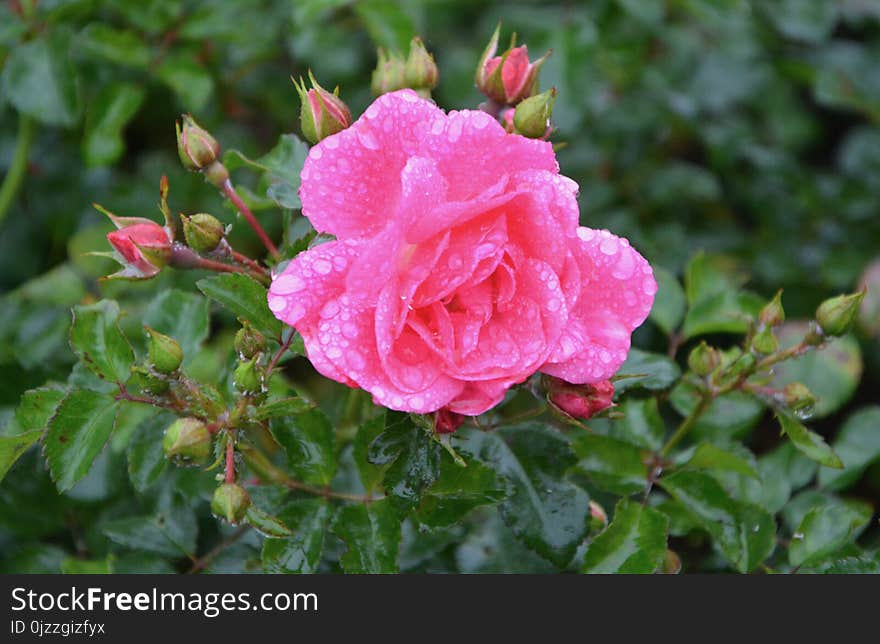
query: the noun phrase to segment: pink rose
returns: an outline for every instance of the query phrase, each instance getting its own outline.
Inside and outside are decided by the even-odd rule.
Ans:
[[[168,263],[172,250],[172,242],[166,229],[151,220],[144,218],[113,216],[112,220],[118,229],[107,234],[107,239],[118,255],[117,259],[126,269],[116,276],[138,279],[153,277]]]
[[[631,332],[647,317],[657,288],[649,264],[624,240],[607,232],[578,227],[577,184],[561,175],[550,143],[509,134],[484,111],[445,112],[408,89],[380,96],[352,126],[312,147],[302,171],[302,210],[317,230],[337,237],[298,256],[273,278],[267,303],[276,316],[302,333],[310,362],[326,377],[370,391],[377,405],[423,414],[446,407],[452,413],[478,415],[500,402],[508,388],[540,370],[573,383],[593,383],[611,378],[627,355]]]

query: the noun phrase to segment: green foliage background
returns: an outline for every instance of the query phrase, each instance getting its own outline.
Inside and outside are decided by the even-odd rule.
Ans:
[[[168,174],[174,210],[211,212],[228,224],[237,220],[218,194],[177,162],[173,123],[181,111],[190,111],[225,145],[255,159],[298,126],[298,100],[288,77],[312,70],[324,86],[338,86],[355,115],[368,105],[376,45],[405,50],[413,33],[422,35],[442,71],[434,98],[444,108],[473,108],[482,100],[471,79],[478,56],[497,22],[517,32],[535,56],[552,47],[540,84],[560,90],[553,114],[562,172],[580,183],[582,223],[627,237],[659,270],[661,288],[651,321],[638,331],[628,373],[647,373],[624,404],[625,421],[591,423],[592,434],[564,434],[539,423],[469,436],[462,449],[473,465],[464,476],[441,454],[393,444],[397,458],[372,456],[387,472],[359,475],[429,493],[331,510],[316,498],[273,500],[271,490],[253,494],[291,525],[303,526],[295,538],[264,540],[252,531],[203,565],[207,571],[357,570],[550,572],[563,569],[650,571],[667,555],[658,534],[667,534],[685,570],[879,570],[876,507],[880,494],[880,352],[876,268],[857,333],[777,371],[779,383],[803,380],[820,396],[811,428],[827,438],[847,467],[840,473],[814,465],[780,439],[773,417],[746,395],[719,400],[693,432],[705,453],[678,455],[692,466],[661,480],[658,501],[645,507],[627,496],[645,485],[640,450],[659,450],[665,430],[695,405],[678,372],[697,336],[727,348],[747,329],[718,313],[754,312],[781,287],[789,320],[808,319],[823,298],[855,288],[880,249],[880,3],[861,0],[594,0],[582,2],[507,2],[351,0],[245,0],[215,3],[177,0],[20,0],[0,5],[0,171],[14,167],[17,148],[28,155],[19,191],[0,218],[0,433],[7,456],[18,451],[17,438],[46,426],[19,411],[23,392],[53,382],[96,388],[68,345],[70,307],[112,297],[122,304],[121,328],[142,354],[141,320],[162,317],[171,288],[195,295],[200,275],[168,271],[146,284],[96,283],[113,268],[87,251],[103,250],[109,225],[90,205],[97,200],[119,214],[157,218],[158,178]],[[0,567],[5,571],[181,571],[231,533],[207,512],[213,480],[194,470],[168,470],[152,445],[171,417],[132,406],[121,411],[110,441],[84,479],[59,494],[37,448],[26,449],[0,485]],[[228,387],[234,317],[214,309],[208,341],[207,299],[179,296],[189,328],[188,369],[194,378]],[[578,526],[526,524],[529,512],[509,500],[513,489],[544,484],[561,513],[584,525],[587,493],[616,521],[573,541],[564,536]],[[304,358],[287,362],[287,374],[325,410],[334,427],[354,435],[343,389],[316,377]],[[245,192],[270,233],[279,237],[286,222],[263,196],[269,177]],[[357,477],[358,450],[368,449],[357,440],[340,452],[337,477]],[[236,222],[230,241],[257,256],[261,248],[246,226]],[[394,501],[422,504],[397,534]],[[797,321],[779,331],[783,342],[799,339]],[[625,543],[645,545],[613,566]],[[533,467],[520,477],[506,475],[522,461]],[[410,480],[419,466],[440,476]],[[661,356],[680,343],[676,365]],[[399,465],[406,458],[438,463]],[[393,431],[389,424],[359,432]]]

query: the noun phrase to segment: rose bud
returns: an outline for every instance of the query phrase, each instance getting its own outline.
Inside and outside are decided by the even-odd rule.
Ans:
[[[225,483],[216,489],[213,495],[211,503],[211,510],[217,516],[225,519],[231,524],[236,525],[245,517],[247,510],[250,505],[250,498],[246,491],[240,486],[234,483]]]
[[[148,352],[150,363],[157,372],[165,374],[170,374],[177,370],[180,366],[183,356],[182,348],[176,340],[149,327],[145,328],[150,337],[148,347]]]
[[[688,364],[691,370],[697,375],[703,377],[707,376],[720,366],[722,361],[722,357],[721,352],[717,349],[709,346],[705,341],[701,341],[701,343],[692,350],[688,357]]]
[[[591,384],[575,385],[554,377],[548,377],[549,385],[549,394],[548,398],[551,404],[567,414],[575,418],[588,419],[597,413],[612,406],[613,402],[614,386],[609,380]]]
[[[550,131],[550,119],[557,91],[553,88],[545,92],[525,99],[516,106],[513,118],[514,132],[523,136],[536,139],[546,138]]]
[[[199,464],[205,462],[211,454],[211,436],[205,424],[200,420],[193,418],[180,418],[173,423],[166,430],[162,443],[163,450],[167,458],[179,464]]]
[[[225,235],[226,230],[222,223],[210,214],[198,213],[188,217],[181,214],[184,236],[189,247],[198,253],[207,253],[216,249]]]
[[[240,362],[234,371],[233,376],[233,382],[237,390],[243,393],[255,393],[260,391],[262,382],[261,374],[257,371],[257,358],[255,357],[250,360]]]
[[[514,133],[515,131],[514,119],[515,113],[515,108],[507,107],[500,112],[499,119],[502,125],[508,133]]]
[[[816,398],[812,392],[802,383],[798,382],[787,383],[783,390],[783,395],[786,405],[791,409],[795,411],[801,411],[810,409],[816,404]]]
[[[848,332],[852,327],[859,309],[861,302],[865,295],[865,290],[853,294],[838,296],[827,300],[820,305],[816,312],[816,319],[825,334],[829,336],[841,336]]]
[[[313,89],[307,89],[304,80],[300,79],[299,83],[293,81],[301,100],[301,107],[300,118],[303,135],[312,143],[316,143],[348,127],[352,122],[350,110],[338,96],[339,88],[330,93],[318,84],[310,71],[309,78]]]
[[[438,434],[447,434],[455,432],[464,422],[465,416],[451,411],[446,408],[442,408],[435,413],[434,424],[434,431]]]
[[[181,123],[176,123],[178,151],[181,162],[188,171],[200,171],[206,168],[218,160],[221,150],[219,143],[188,114],[183,114]]]
[[[406,63],[400,55],[395,52],[387,52],[380,47],[377,51],[378,60],[377,66],[372,73],[371,82],[371,90],[374,96],[378,96],[406,87]]]
[[[249,323],[245,322],[243,327],[236,333],[234,340],[234,348],[241,358],[246,359],[252,359],[266,349],[266,341],[265,337],[254,329]]]
[[[760,310],[759,317],[759,321],[765,325],[771,327],[780,325],[785,319],[785,314],[781,302],[782,290],[779,290],[771,301]]]
[[[422,41],[418,36],[411,40],[409,54],[405,64],[405,70],[404,79],[406,86],[416,90],[426,98],[430,98],[430,90],[437,85],[439,78],[439,72],[433,57],[426,49]]]
[[[147,279],[155,276],[170,261],[172,250],[172,238],[168,230],[150,219],[135,217],[117,217],[96,204],[95,208],[109,217],[117,229],[106,235],[115,252],[108,255],[123,265],[124,269],[112,275],[108,279]]]
[[[131,371],[135,384],[144,392],[151,395],[160,395],[168,391],[169,387],[169,383],[145,367],[139,366],[132,366]]]
[[[476,85],[488,98],[500,104],[515,105],[524,99],[535,94],[537,87],[538,73],[542,65],[550,55],[549,51],[535,62],[530,63],[526,45],[515,47],[516,35],[512,37],[510,46],[501,56],[494,56],[497,50],[500,31],[500,23],[494,33],[479,62],[475,76]]]

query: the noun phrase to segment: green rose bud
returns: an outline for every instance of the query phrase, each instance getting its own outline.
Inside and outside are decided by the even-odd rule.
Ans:
[[[252,359],[266,349],[266,341],[264,336],[255,330],[249,323],[245,322],[243,327],[237,332],[234,341],[234,346],[237,353],[244,359]]]
[[[176,123],[178,151],[181,162],[187,170],[194,171],[203,170],[218,160],[221,150],[219,143],[188,114],[183,114],[181,123]]]
[[[332,94],[320,86],[310,71],[309,78],[313,89],[307,89],[305,83],[301,78],[298,84],[294,79],[294,84],[300,97],[301,103],[300,119],[303,135],[312,143],[317,143],[326,138],[343,130],[351,125],[352,120],[349,108],[338,96],[338,86]]]
[[[377,66],[372,73],[371,82],[371,90],[374,96],[379,96],[383,94],[402,89],[406,87],[406,64],[402,57],[395,52],[387,52],[381,48],[377,52],[378,59]]]
[[[545,137],[549,131],[553,105],[556,97],[556,88],[551,89],[523,100],[516,106],[513,119],[515,133],[531,138],[539,139]]]
[[[829,336],[840,336],[846,334],[852,327],[858,313],[860,305],[865,295],[865,290],[852,294],[838,296],[827,300],[820,305],[816,312],[816,319],[825,334]]]
[[[234,483],[225,483],[216,489],[213,495],[211,503],[211,510],[217,516],[225,519],[231,524],[235,525],[241,522],[245,517],[247,510],[250,505],[250,498],[246,491],[240,486]]]
[[[257,367],[257,358],[255,357],[249,360],[240,362],[233,373],[233,382],[237,390],[243,393],[255,393],[260,391],[262,383],[262,379]]]
[[[771,301],[763,307],[759,314],[759,321],[765,325],[772,327],[780,325],[785,320],[785,316],[781,301],[782,290],[779,290]]]
[[[409,54],[405,64],[404,79],[406,86],[416,90],[421,90],[430,96],[430,90],[437,85],[439,78],[439,72],[433,57],[426,49],[422,41],[418,36],[411,40]]]
[[[156,331],[149,327],[145,327],[149,336],[148,352],[150,364],[158,373],[168,374],[172,373],[180,367],[182,361],[183,355],[182,349],[177,341],[170,337]]]
[[[162,446],[166,457],[178,464],[185,465],[191,464],[196,465],[203,463],[210,457],[212,446],[212,437],[205,424],[200,420],[193,418],[183,418],[175,421],[166,431],[163,439]]]
[[[799,382],[792,382],[784,387],[783,394],[786,405],[791,409],[795,411],[799,411],[811,408],[815,405],[816,399],[812,392],[803,384]]]
[[[770,326],[766,326],[759,330],[752,339],[752,347],[761,354],[769,354],[775,352],[778,348],[778,341]]]
[[[720,351],[708,345],[703,341],[691,351],[688,357],[688,364],[691,370],[699,376],[704,377],[711,373],[720,366],[722,359]]]
[[[215,250],[225,235],[225,226],[212,215],[204,213],[198,213],[189,217],[181,215],[183,226],[184,235],[188,246],[198,253],[207,253]]]

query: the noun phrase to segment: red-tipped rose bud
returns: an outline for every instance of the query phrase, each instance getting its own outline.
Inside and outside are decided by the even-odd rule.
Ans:
[[[307,89],[304,80],[300,79],[299,83],[293,81],[301,100],[301,107],[300,118],[303,135],[312,143],[316,143],[348,127],[352,123],[350,110],[338,96],[338,86],[332,94],[318,84],[313,75],[309,71],[309,78],[313,89]]]
[[[404,80],[407,86],[430,97],[430,90],[437,85],[439,78],[439,72],[433,57],[426,49],[422,41],[418,36],[411,40],[409,54],[405,64]]]
[[[137,279],[147,279],[155,276],[170,261],[172,250],[172,237],[168,230],[150,219],[135,217],[118,217],[95,204],[98,210],[109,217],[117,229],[106,235],[115,252],[111,256],[123,266],[123,269],[108,278]]]
[[[540,68],[549,56],[550,52],[533,62],[529,61],[526,45],[515,47],[516,35],[512,37],[510,46],[501,56],[494,56],[497,50],[500,33],[500,23],[494,33],[479,62],[475,76],[476,85],[487,97],[500,104],[514,105],[536,93]]]
[[[406,63],[400,55],[395,52],[387,52],[380,47],[377,52],[378,61],[375,69],[372,73],[371,82],[371,90],[374,96],[379,96],[383,94],[402,89],[406,87]]]
[[[553,405],[570,416],[587,420],[599,412],[613,405],[614,386],[609,380],[591,384],[576,385],[554,377],[549,377],[548,398]]]
[[[447,434],[455,432],[463,423],[465,419],[463,415],[453,412],[446,408],[442,408],[435,413],[434,425],[434,429],[437,434]]]
[[[513,120],[514,126],[514,132],[526,137],[538,139],[547,137],[550,132],[550,119],[556,96],[556,88],[547,91],[525,99],[516,106]]]
[[[221,150],[219,143],[188,114],[183,114],[181,123],[176,123],[178,150],[180,159],[185,168],[191,171],[200,171],[206,168],[218,160]]]

